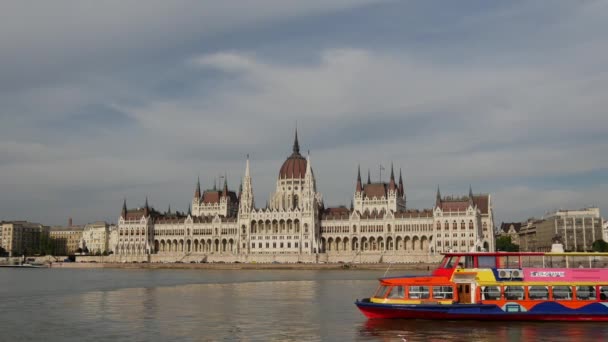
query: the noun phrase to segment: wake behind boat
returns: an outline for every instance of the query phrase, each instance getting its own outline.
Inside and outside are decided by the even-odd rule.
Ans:
[[[583,253],[499,252],[493,253],[474,252],[470,253],[446,253],[440,265],[430,276],[392,277],[379,279],[380,285],[374,296],[354,302],[367,318],[387,318],[501,320],[568,321],[608,321],[608,269],[603,268],[608,260],[608,253]]]

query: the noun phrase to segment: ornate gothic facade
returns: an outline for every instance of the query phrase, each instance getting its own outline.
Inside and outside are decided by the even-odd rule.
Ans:
[[[261,209],[255,206],[249,160],[247,160],[241,188],[238,194],[229,190],[225,178],[222,190],[214,189],[201,192],[200,181],[196,184],[191,210],[187,215],[169,212],[161,213],[150,207],[147,200],[144,208],[128,210],[125,200],[118,223],[117,257],[123,260],[201,260],[254,261],[265,262],[278,260],[311,262],[318,261],[404,262],[420,260],[419,256],[432,256],[445,251],[494,250],[494,227],[490,194],[475,195],[469,189],[469,195],[459,198],[448,197],[442,198],[438,189],[434,209],[414,210],[406,208],[406,194],[401,173],[397,182],[392,165],[389,183],[372,183],[368,173],[367,183],[363,184],[359,169],[351,208],[342,207],[332,208],[325,207],[322,196],[317,190],[310,158],[301,155],[296,131],[293,151],[280,168],[275,190],[268,204]]]

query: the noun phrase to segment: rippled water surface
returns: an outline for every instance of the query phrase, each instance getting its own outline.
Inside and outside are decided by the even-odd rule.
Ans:
[[[34,269],[0,269],[0,340],[5,341],[404,341],[560,341],[603,341],[608,335],[608,324],[586,323],[499,323],[399,320],[368,320],[352,305],[355,299],[369,296],[376,287],[376,279],[384,273],[378,271],[238,270],[223,271],[207,270]],[[404,272],[392,272],[387,275],[397,275]]]

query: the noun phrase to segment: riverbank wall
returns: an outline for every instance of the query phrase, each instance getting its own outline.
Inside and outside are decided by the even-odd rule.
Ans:
[[[377,264],[344,264],[340,263],[298,264],[279,264],[247,263],[139,263],[87,262],[61,262],[51,264],[51,268],[104,268],[127,269],[193,269],[216,270],[320,270],[409,270],[428,271],[432,270],[439,265],[435,263],[397,264],[375,263]]]

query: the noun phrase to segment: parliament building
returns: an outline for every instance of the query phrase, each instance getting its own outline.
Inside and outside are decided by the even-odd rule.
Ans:
[[[149,206],[147,199],[144,208],[129,209],[125,200],[118,222],[118,239],[114,248],[116,261],[181,262],[405,262],[434,261],[442,251],[494,251],[494,229],[491,196],[487,194],[473,194],[471,187],[467,196],[457,197],[442,197],[438,187],[434,208],[416,210],[406,207],[406,194],[400,170],[397,180],[392,165],[389,182],[372,182],[368,173],[366,182],[362,182],[360,168],[355,183],[351,207],[325,207],[321,193],[317,189],[310,158],[301,155],[296,131],[292,152],[280,168],[275,190],[265,207],[256,207],[248,158],[241,187],[238,192],[229,190],[226,178],[222,187],[201,191],[200,180],[196,185],[189,213],[161,213]]]

